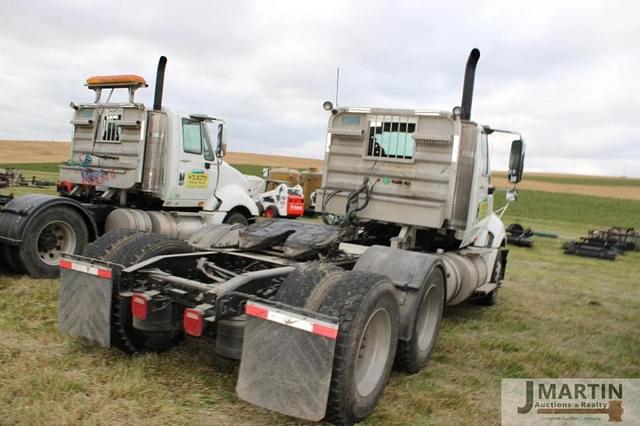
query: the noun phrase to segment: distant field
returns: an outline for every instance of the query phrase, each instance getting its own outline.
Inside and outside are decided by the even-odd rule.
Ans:
[[[0,140],[0,164],[15,164],[34,163],[38,163],[42,162],[47,163],[57,164],[69,159],[70,143],[66,142],[9,141],[4,140]],[[225,160],[231,164],[255,165],[266,167],[276,167],[309,168],[313,167],[322,168],[323,164],[322,160],[316,159],[275,155],[235,152],[227,152]]]
[[[8,141],[4,140],[0,142],[0,163],[26,163],[49,162],[61,162],[69,158],[70,146],[69,142],[53,142],[31,141]]]
[[[535,174],[526,174],[525,179],[529,181],[536,181],[549,183],[577,185],[600,186],[640,187],[640,179],[634,178],[612,177],[569,175],[562,176],[550,174],[551,175]]]
[[[522,182],[518,184],[518,188],[526,190],[533,190],[558,193],[588,195],[600,197],[617,198],[622,198],[632,200],[640,200],[640,179],[593,176],[588,176],[561,174],[551,173],[547,174],[539,173],[526,173]],[[509,188],[513,186],[507,181],[505,172],[492,172],[492,184],[499,188]]]
[[[560,193],[587,195],[601,197],[640,200],[640,179],[635,179],[615,177],[584,176],[553,173],[526,173],[523,181],[517,186],[521,189]],[[57,173],[58,164],[68,158],[69,143],[58,142],[0,141],[0,167],[14,167],[23,170],[25,176],[35,175],[39,178],[48,179],[52,175],[46,175],[42,173]],[[250,153],[228,152],[225,160],[236,167],[245,174],[251,174],[261,176],[263,167],[285,167],[303,169],[314,167],[319,169],[323,168],[323,160],[304,158]],[[492,183],[499,188],[508,188],[512,186],[506,179],[506,172],[493,172]]]

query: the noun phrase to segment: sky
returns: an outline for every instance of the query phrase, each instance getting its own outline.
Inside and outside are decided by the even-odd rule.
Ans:
[[[464,66],[471,47],[481,49],[471,119],[481,123],[522,132],[527,145],[525,170],[640,177],[640,1],[446,1],[239,1],[61,1],[49,2],[1,0],[0,7],[0,139],[69,140],[71,133],[69,102],[91,102],[93,94],[82,84],[89,75],[134,73],[145,76],[151,87],[139,91],[138,99],[151,106],[155,70],[160,54],[168,57],[163,104],[182,113],[206,113],[227,121],[229,150],[322,158],[328,117],[321,103],[335,98],[336,68],[340,68],[339,105],[450,110],[460,103]],[[492,137],[492,168],[506,170],[510,138]]]

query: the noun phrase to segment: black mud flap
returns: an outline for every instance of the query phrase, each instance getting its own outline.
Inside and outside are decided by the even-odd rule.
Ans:
[[[112,293],[112,269],[105,264],[80,260],[73,256],[67,256],[60,261],[59,312],[59,329],[61,333],[66,334],[79,338],[84,338],[102,347],[110,347],[110,320]]]
[[[236,391],[240,398],[255,405],[290,416],[313,421],[318,421],[324,418],[328,399],[336,340],[338,331],[338,319],[290,307],[285,307],[259,302],[249,301],[246,308],[247,320],[245,330],[240,369]]]

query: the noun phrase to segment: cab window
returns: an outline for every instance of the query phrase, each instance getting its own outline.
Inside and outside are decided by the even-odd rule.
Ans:
[[[184,152],[188,153],[197,154],[202,154],[202,135],[201,126],[200,122],[185,119],[182,120],[183,144],[183,148]]]

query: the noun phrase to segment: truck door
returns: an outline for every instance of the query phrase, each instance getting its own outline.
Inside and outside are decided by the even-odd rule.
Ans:
[[[189,118],[182,118],[181,128],[182,150],[177,150],[180,154],[178,172],[177,206],[184,207],[202,207],[209,196],[213,191],[215,180],[216,167],[212,167],[214,156],[209,139],[206,135],[204,122],[200,120],[193,120]]]

